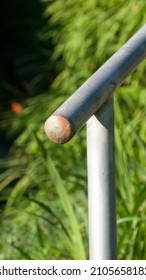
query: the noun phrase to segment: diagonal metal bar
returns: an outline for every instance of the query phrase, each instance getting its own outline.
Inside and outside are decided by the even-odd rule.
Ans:
[[[120,86],[125,79],[136,67],[146,56],[146,25],[145,25],[129,40],[98,70],[58,109],[54,113],[51,117],[49,117],[45,124],[45,131],[49,138],[53,141],[57,143],[64,143],[70,140],[75,133],[81,128],[92,115],[99,110],[116,88]]]

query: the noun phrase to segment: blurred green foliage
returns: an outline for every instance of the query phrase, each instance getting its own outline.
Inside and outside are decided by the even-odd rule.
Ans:
[[[141,0],[138,2],[133,0],[126,2],[122,0],[103,1],[97,0],[81,0],[29,1],[22,2],[19,17],[16,11],[20,2],[15,0],[10,4],[8,15],[6,10],[3,17],[3,26],[0,30],[1,39],[13,32],[8,41],[3,39],[7,56],[12,58],[12,72],[0,70],[2,111],[1,122],[1,135],[4,135],[6,140],[11,139],[9,150],[5,156],[0,162],[1,217],[0,234],[0,259],[81,259],[88,258],[88,234],[86,150],[86,137],[84,128],[68,143],[62,146],[51,143],[46,137],[43,130],[43,124],[47,117],[123,44],[145,23],[145,1]],[[118,242],[118,259],[146,259],[146,237],[145,233],[146,221],[146,126],[146,107],[145,103],[146,85],[145,73],[146,65],[144,61],[116,92],[115,97],[115,126],[116,160],[117,210]],[[12,111],[5,105],[8,100],[13,99],[19,102],[22,107],[21,112]],[[6,61],[3,55],[3,66]],[[6,100],[4,94],[8,94]],[[9,17],[9,21],[5,20]]]

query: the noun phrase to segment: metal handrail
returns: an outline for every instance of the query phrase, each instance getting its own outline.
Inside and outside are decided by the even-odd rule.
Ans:
[[[114,151],[114,128],[113,105],[113,94],[116,88],[118,88],[130,73],[138,66],[140,62],[144,60],[146,56],[146,25],[145,25],[130,39],[99,69],[67,100],[48,118],[45,124],[45,132],[50,139],[56,143],[64,143],[70,140],[77,131],[87,122],[87,134],[88,178],[89,212],[90,259],[116,259],[116,221],[115,190]]]

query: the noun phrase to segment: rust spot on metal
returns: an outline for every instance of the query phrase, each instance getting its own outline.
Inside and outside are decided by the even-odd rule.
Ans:
[[[61,116],[51,115],[53,116],[49,117],[45,123],[44,129],[46,134],[50,140],[54,141],[53,142],[62,144],[70,140],[70,139],[73,135],[73,132],[69,121],[65,118]]]

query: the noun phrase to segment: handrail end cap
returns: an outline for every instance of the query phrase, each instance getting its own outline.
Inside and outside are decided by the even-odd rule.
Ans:
[[[73,134],[72,129],[70,123],[66,118],[62,116],[53,115],[47,119],[45,123],[44,128],[46,134],[50,140],[54,142],[59,144],[63,144],[67,142],[72,138]]]

